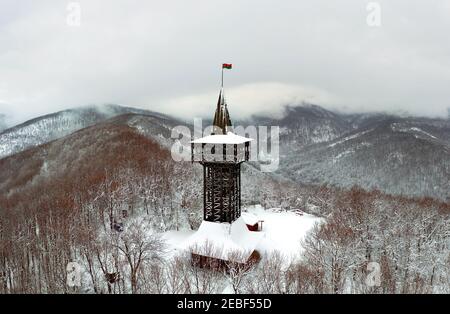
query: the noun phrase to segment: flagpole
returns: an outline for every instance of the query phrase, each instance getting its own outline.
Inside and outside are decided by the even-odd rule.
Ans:
[[[223,88],[223,64],[222,67],[221,80],[221,88]]]

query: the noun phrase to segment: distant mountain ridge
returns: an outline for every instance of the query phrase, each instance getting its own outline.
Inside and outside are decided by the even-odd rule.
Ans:
[[[450,201],[450,121],[445,119],[438,119],[415,117],[401,117],[382,113],[346,115],[332,112],[314,105],[298,107],[287,107],[284,117],[280,119],[272,119],[268,117],[256,117],[246,123],[278,125],[281,131],[280,138],[280,165],[278,173],[299,183],[308,184],[328,184],[348,188],[354,185],[358,185],[366,189],[378,189],[388,193],[410,196],[429,196]]]
[[[61,111],[42,116],[32,119],[8,129],[4,130],[0,134],[0,158],[5,157],[20,152],[29,148],[43,144],[70,134],[74,132],[111,118],[117,116],[129,113],[152,115],[163,118],[168,118],[165,115],[150,111],[116,105],[104,105],[83,107]]]
[[[21,206],[31,206],[29,199],[48,198],[53,200],[82,194],[90,197],[104,189],[105,180],[120,184],[116,186],[117,190],[128,191],[130,182],[141,180],[146,182],[150,185],[144,189],[129,191],[137,200],[144,194],[152,194],[154,203],[161,198],[168,204],[167,197],[182,197],[197,205],[189,207],[196,216],[202,217],[199,209],[201,205],[201,166],[188,161],[176,162],[172,159],[170,150],[172,142],[171,129],[180,122],[175,119],[169,119],[163,115],[148,114],[128,113],[117,116],[76,131],[70,134],[0,159],[0,203],[8,198]],[[259,202],[262,193],[272,194],[274,190],[273,186],[278,186],[282,180],[277,180],[261,172],[252,165],[244,165],[243,170],[243,181],[242,200],[249,202]],[[46,191],[42,196],[39,191]]]
[[[378,189],[387,193],[409,196],[429,196],[444,200],[450,200],[450,192],[448,187],[450,180],[450,120],[413,117],[403,117],[382,113],[344,114],[330,111],[316,105],[306,104],[302,106],[287,106],[284,115],[280,118],[260,115],[256,115],[244,121],[235,121],[235,125],[263,125],[280,127],[280,144],[279,169],[271,175],[275,181],[283,179],[299,184],[314,185],[330,185],[347,188],[357,184],[366,189]],[[170,136],[173,126],[185,124],[174,118],[166,115],[144,110],[113,105],[79,108],[59,112],[34,119],[0,133],[0,159],[64,137],[90,127],[94,138],[96,126],[104,123],[130,127],[138,133],[157,142],[168,150],[173,142]],[[258,162],[250,166],[249,170],[256,176]]]

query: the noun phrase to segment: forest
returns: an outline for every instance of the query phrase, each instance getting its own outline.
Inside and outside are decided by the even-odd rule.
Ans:
[[[23,152],[23,159],[7,158],[0,160],[3,176],[11,178],[1,185],[0,204],[0,293],[221,293],[225,285],[231,285],[235,293],[449,293],[450,267],[450,205],[430,198],[412,199],[359,188],[341,189],[325,186],[299,185],[262,176],[249,166],[244,171],[243,205],[260,204],[267,208],[279,207],[285,210],[299,209],[325,218],[326,223],[316,226],[299,247],[303,251],[301,260],[290,260],[276,251],[249,268],[230,264],[227,272],[212,271],[196,267],[185,254],[171,256],[160,233],[169,230],[195,230],[201,221],[201,170],[189,162],[177,163],[170,158],[170,152],[153,141],[136,133],[130,128],[118,125],[108,125],[95,129],[95,137],[89,129],[78,132],[70,141],[64,139]],[[67,285],[68,264],[76,260],[82,267],[81,287]],[[368,286],[369,263],[380,265],[379,285]],[[71,153],[81,146],[85,148],[77,154]]]

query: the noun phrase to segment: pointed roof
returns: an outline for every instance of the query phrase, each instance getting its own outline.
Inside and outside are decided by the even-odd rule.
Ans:
[[[225,99],[223,89],[223,87],[220,91],[220,92],[215,113],[213,122],[214,130],[214,134],[218,133],[227,134],[228,130],[231,129],[232,124]]]

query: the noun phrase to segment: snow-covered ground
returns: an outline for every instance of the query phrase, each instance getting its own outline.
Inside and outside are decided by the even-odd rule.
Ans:
[[[328,147],[333,147],[337,145],[341,144],[352,139],[354,139],[363,135],[369,132],[373,131],[373,129],[369,129],[371,130],[368,130],[351,135],[344,138],[340,140],[328,145]]]
[[[273,251],[279,251],[288,257],[297,258],[300,256],[302,250],[301,245],[301,241],[314,226],[316,223],[320,223],[323,219],[318,217],[304,213],[301,215],[296,211],[280,211],[280,209],[269,209],[265,210],[262,206],[247,207],[247,211],[257,216],[259,220],[263,220],[263,228],[264,236],[257,248],[258,251],[263,254]]]
[[[268,253],[274,251],[278,251],[289,258],[298,258],[302,252],[301,241],[316,223],[320,223],[324,219],[304,213],[299,215],[299,211],[282,211],[278,208],[269,209],[265,209],[259,205],[243,208],[243,212],[248,212],[255,216],[259,220],[263,220],[262,227],[263,236],[260,242],[256,248],[263,256]],[[167,242],[170,251],[173,253],[179,252],[187,248],[188,238],[196,232],[194,231],[167,231],[163,236]]]
[[[183,248],[184,243],[189,237],[195,233],[195,231],[189,230],[185,230],[181,231],[168,231],[163,234],[163,238],[165,239],[168,246],[170,252],[175,252]]]

